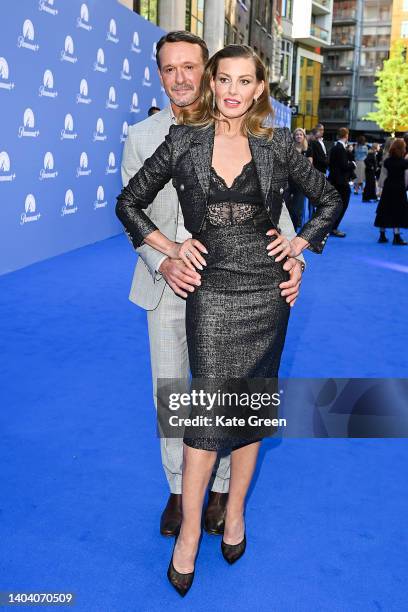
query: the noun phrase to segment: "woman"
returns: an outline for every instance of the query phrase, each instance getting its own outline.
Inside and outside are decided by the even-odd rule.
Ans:
[[[303,192],[296,183],[296,182],[289,178],[289,193],[288,208],[295,230],[299,229],[303,224],[305,210],[305,196]],[[307,139],[306,133],[304,129],[299,127],[293,133],[293,138],[297,151],[306,157],[310,163],[313,163],[313,157],[311,149]]]
[[[372,147],[369,151],[365,160],[365,170],[366,180],[362,197],[362,202],[368,202],[372,200],[377,200],[377,187],[376,180],[377,164],[377,160],[376,155],[379,148],[378,144],[374,143]]]
[[[396,138],[389,149],[389,154],[384,163],[387,174],[379,203],[376,212],[376,216],[374,226],[380,228],[380,236],[378,242],[383,243],[389,242],[385,232],[386,228],[393,228],[394,232],[393,245],[407,245],[408,243],[401,238],[400,232],[400,228],[408,228],[408,207],[405,178],[405,172],[408,168],[408,159],[405,159],[406,151],[404,139]]]
[[[365,160],[367,156],[368,152],[368,148],[366,144],[365,136],[360,136],[358,139],[356,149],[355,147],[356,178],[354,182],[354,194],[358,195],[360,187],[362,188],[365,180]]]
[[[279,284],[287,275],[282,264],[287,256],[297,255],[306,248],[321,254],[331,228],[342,208],[338,194],[295,148],[288,129],[275,129],[262,125],[271,112],[264,65],[250,47],[243,45],[230,45],[215,54],[207,63],[203,77],[200,102],[197,110],[183,113],[183,125],[172,125],[168,136],[118,196],[116,211],[136,249],[144,242],[173,258],[181,259],[190,269],[200,269],[202,285],[186,298],[186,330],[192,378],[272,378],[277,376],[291,306],[279,294]],[[184,596],[193,582],[195,561],[201,532],[201,516],[204,496],[218,450],[227,447],[231,450],[231,478],[221,550],[225,559],[231,564],[243,555],[246,544],[244,514],[244,502],[256,463],[260,442],[217,438],[213,429],[208,426],[201,437],[195,437],[185,430],[182,492],[183,520],[167,573],[170,583]],[[143,211],[171,178],[177,191],[186,227],[193,237],[180,244],[174,243],[163,235]],[[276,228],[289,175],[296,180],[307,196],[317,202],[317,210],[314,216],[290,242]]]
[[[395,140],[395,137],[390,137],[386,139],[383,149],[383,153],[382,156],[380,174],[378,180],[378,189],[379,195],[381,195],[385,180],[387,176],[387,172],[386,168],[384,164],[385,160],[388,158],[390,149],[392,145]]]

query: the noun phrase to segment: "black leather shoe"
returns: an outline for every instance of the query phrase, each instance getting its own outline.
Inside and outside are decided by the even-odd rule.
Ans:
[[[226,510],[226,506],[228,498],[228,493],[220,493],[211,491],[209,492],[208,503],[204,517],[204,528],[207,533],[211,535],[221,535],[224,531],[224,526]]]
[[[242,541],[235,545],[230,545],[225,543],[223,539],[221,541],[221,548],[222,554],[225,560],[230,564],[234,563],[244,554],[246,547],[246,535],[244,532],[244,537]]]
[[[389,242],[387,237],[386,236],[385,232],[380,232],[380,237],[379,235],[378,243],[387,243]]]
[[[330,233],[331,236],[340,237],[345,237],[346,235],[347,234],[339,230],[333,230]]]
[[[172,494],[169,497],[167,504],[161,516],[160,527],[160,533],[165,536],[170,537],[177,536],[180,529],[182,518],[182,494]]]
[[[173,549],[173,553],[171,558],[167,572],[168,579],[172,585],[183,598],[187,593],[191,587],[194,579],[195,570],[190,573],[181,573],[177,571],[174,567],[173,563],[173,559],[174,549],[177,542],[177,538]]]

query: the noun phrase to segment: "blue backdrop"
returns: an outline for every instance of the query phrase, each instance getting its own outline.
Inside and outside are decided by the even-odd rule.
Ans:
[[[146,117],[148,108],[156,103],[161,108],[168,103],[158,77],[155,59],[155,43],[164,31],[113,0],[20,0],[8,3],[0,25],[0,274],[119,233],[123,230],[114,213],[116,198],[121,189],[120,163],[128,126]]]

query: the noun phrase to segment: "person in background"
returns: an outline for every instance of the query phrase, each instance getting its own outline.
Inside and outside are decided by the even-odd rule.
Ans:
[[[353,162],[355,162],[355,155],[354,153],[355,149],[353,144],[349,143],[348,145],[347,143],[346,149],[348,161]],[[349,183],[354,181],[356,177],[355,170],[355,164],[353,164],[353,167],[351,171],[350,169]]]
[[[296,230],[303,226],[305,207],[305,196],[301,188],[289,177],[289,187],[288,191],[289,195],[287,206],[295,229]],[[313,159],[312,152],[304,129],[299,127],[293,133],[293,139],[295,144],[295,148],[312,163]]]
[[[344,127],[338,129],[338,140],[332,148],[330,152],[329,163],[329,173],[328,180],[336,189],[340,194],[343,206],[343,209],[331,231],[331,235],[337,237],[344,237],[347,235],[338,229],[341,221],[348,207],[351,193],[349,182],[351,173],[355,167],[355,161],[349,161],[346,148],[349,134],[348,128]]]
[[[156,113],[160,112],[161,109],[159,107],[155,106],[151,106],[148,111],[148,115],[149,117]]]
[[[392,145],[395,140],[392,136],[386,139],[383,149],[382,155],[382,159],[380,173],[378,180],[378,194],[380,197],[383,189],[385,180],[387,176],[387,171],[384,165],[385,160],[388,158],[390,149]]]
[[[313,138],[310,144],[312,153],[314,167],[324,174],[326,174],[328,166],[328,158],[326,146],[324,142],[324,127],[322,124],[318,124],[312,131]]]
[[[366,144],[366,140],[364,136],[360,136],[357,141],[357,146],[355,150],[356,174],[356,178],[354,182],[354,194],[357,195],[359,194],[359,188],[363,189],[363,185],[365,180],[365,160],[367,156],[368,152],[368,148]]]
[[[368,202],[372,200],[378,201],[377,194],[376,175],[377,167],[377,163],[376,154],[379,147],[378,143],[374,143],[372,147],[368,152],[367,156],[365,160],[365,174],[366,176],[365,185],[362,197],[362,202]]]
[[[388,242],[385,232],[386,228],[393,228],[394,234],[393,245],[407,245],[408,243],[402,239],[400,232],[400,228],[408,228],[408,205],[405,178],[405,173],[408,168],[408,161],[405,157],[407,153],[406,147],[404,139],[396,138],[389,149],[389,155],[384,162],[384,166],[387,172],[387,177],[385,179],[380,201],[377,207],[374,226],[380,228],[380,236],[377,242],[384,243]]]
[[[376,171],[377,191],[377,195],[378,193],[378,182],[380,177],[383,158],[383,151],[384,147],[378,144],[378,148],[376,152],[376,167],[377,167]]]

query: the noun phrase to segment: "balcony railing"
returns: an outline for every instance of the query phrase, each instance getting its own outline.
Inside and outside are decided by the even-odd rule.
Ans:
[[[329,40],[329,31],[321,27],[316,24],[312,24],[311,27],[311,35],[322,40],[326,42]]]
[[[348,64],[344,64],[325,62],[323,65],[323,71],[340,72],[352,72],[354,67],[354,66],[349,63]]]
[[[332,45],[335,46],[354,46],[355,44],[355,37],[353,36],[339,36],[341,35],[332,37]]]
[[[321,96],[328,97],[351,97],[351,83],[350,85],[336,86],[321,86]]]
[[[319,119],[327,121],[333,120],[334,121],[349,121],[350,117],[350,109],[336,108],[337,109],[327,108],[319,108]]]
[[[334,4],[333,21],[343,21],[356,20],[357,16],[357,14],[356,9],[342,9],[335,6]]]

